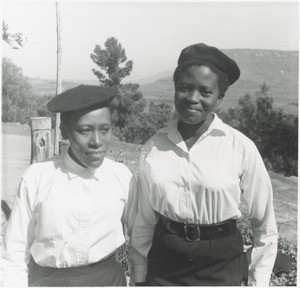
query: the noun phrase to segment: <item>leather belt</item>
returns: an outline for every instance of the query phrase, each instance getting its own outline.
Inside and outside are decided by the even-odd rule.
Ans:
[[[235,233],[237,229],[236,220],[232,219],[228,220],[215,224],[192,224],[176,222],[159,214],[162,225],[171,233],[183,237],[188,241],[192,241],[193,242],[203,240],[209,240],[222,238],[231,235]]]

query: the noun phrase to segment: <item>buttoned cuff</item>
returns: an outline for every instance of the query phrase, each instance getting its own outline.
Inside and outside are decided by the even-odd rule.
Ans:
[[[134,278],[135,282],[144,282],[146,281],[147,269],[147,265],[134,265]]]
[[[270,276],[269,274],[251,271],[249,271],[248,286],[254,286],[265,287],[269,286],[270,280]]]

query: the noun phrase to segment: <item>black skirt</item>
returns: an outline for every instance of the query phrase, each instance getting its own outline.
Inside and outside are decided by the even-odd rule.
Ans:
[[[86,266],[70,268],[56,268],[40,266],[33,261],[29,273],[29,286],[36,287],[46,286],[51,287],[60,287],[97,286],[126,286],[126,281],[124,272],[122,267],[116,260],[114,253],[108,258],[102,261]]]
[[[238,229],[231,235],[222,238],[210,240],[201,240],[198,242],[188,242],[184,237],[173,234],[168,231],[159,219],[155,229],[152,246],[148,254],[148,262],[147,285],[152,286],[241,286],[243,278],[243,261],[245,257],[243,253],[243,243],[240,231]]]

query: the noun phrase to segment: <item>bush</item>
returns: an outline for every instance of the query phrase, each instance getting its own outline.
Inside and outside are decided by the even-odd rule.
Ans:
[[[257,92],[255,97],[247,94],[239,100],[239,105],[235,108],[230,108],[227,112],[221,111],[218,113],[224,122],[240,131],[254,141],[264,160],[268,168],[276,172],[282,173],[287,176],[298,175],[298,117],[286,113],[279,109],[274,109],[272,105],[274,101],[268,95],[268,88],[265,83],[261,86],[261,90]]]
[[[278,267],[274,266],[273,274],[271,275],[270,286],[297,286],[297,247],[296,243],[290,241],[284,238],[279,237],[278,242],[278,253],[291,257],[292,264],[291,269],[289,273],[277,273]],[[253,232],[251,227],[250,222],[244,215],[242,218],[238,220],[238,226],[241,232],[244,244],[244,245],[248,246],[253,244]]]
[[[280,276],[276,276],[275,273],[272,273],[271,281],[270,282],[270,286],[296,286],[297,284],[297,247],[296,243],[291,242],[284,238],[279,238],[278,243],[278,252],[288,256],[291,257],[292,261],[291,271],[288,273],[281,273]]]
[[[160,129],[163,128],[172,117],[172,108],[170,105],[163,103],[159,104],[155,104],[151,102],[150,105],[149,112],[147,113],[143,112],[130,118],[127,125],[121,129],[115,129],[115,135],[119,140],[137,144],[144,144],[151,137]]]

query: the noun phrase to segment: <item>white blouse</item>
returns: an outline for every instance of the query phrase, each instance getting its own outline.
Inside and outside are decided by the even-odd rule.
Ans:
[[[4,239],[2,255],[2,274],[1,281],[4,286],[27,286],[27,264],[32,256],[35,262],[40,265],[60,268],[87,265],[106,258],[125,242],[122,223],[122,218],[132,179],[132,175],[128,168],[124,165],[105,158],[102,164],[99,168],[91,170],[83,167],[74,162],[66,152],[63,156],[59,156],[30,166],[23,176],[18,194],[15,201]]]
[[[254,235],[254,246],[249,274],[249,285],[268,285],[277,250],[277,241],[278,235],[273,206],[273,194],[270,179],[260,155],[254,143],[240,132],[225,124],[214,113],[214,119],[209,128],[192,147],[189,151],[177,128],[178,120],[174,121],[170,126],[161,130],[146,143],[144,151],[141,157],[138,188],[138,210],[132,233],[132,257],[134,261],[135,281],[140,282],[145,281],[147,269],[147,255],[151,246],[154,229],[158,219],[156,213],[157,212],[172,220],[179,222],[206,224],[211,224],[241,217],[241,208],[242,204],[252,224]]]

